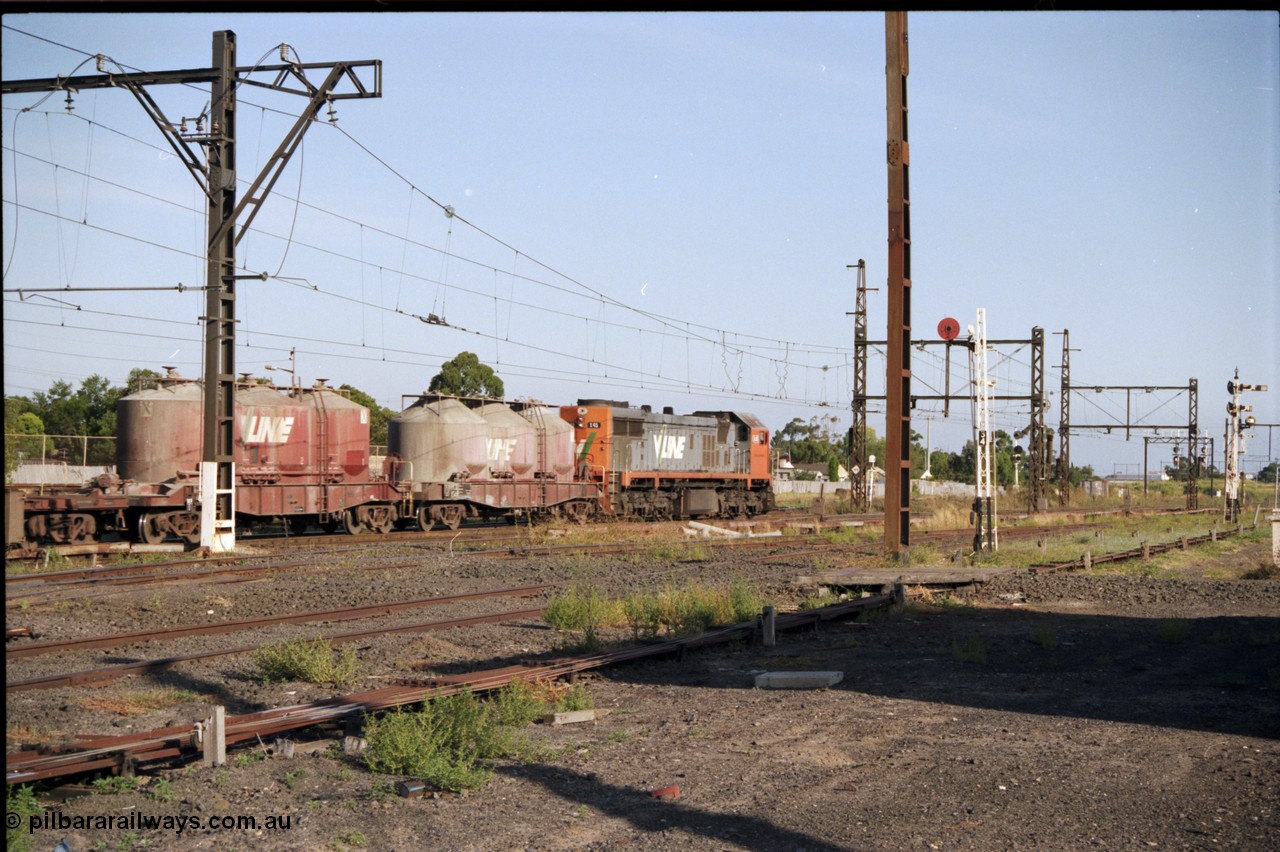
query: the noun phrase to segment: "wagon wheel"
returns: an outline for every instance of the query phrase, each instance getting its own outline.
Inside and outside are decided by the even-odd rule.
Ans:
[[[439,520],[445,527],[451,530],[457,530],[461,524],[466,511],[463,506],[455,504],[449,504],[439,508]]]
[[[394,526],[398,516],[394,507],[388,506],[375,506],[370,509],[371,520],[370,521],[370,527],[372,531],[381,534],[386,534],[390,533]]]
[[[201,539],[200,518],[198,514],[192,513],[175,513],[169,518],[170,530],[175,533],[185,542],[190,545],[198,545]]]
[[[576,500],[566,504],[564,508],[564,513],[567,518],[573,522],[579,524],[585,524],[588,520],[592,512],[592,505],[586,501]]]
[[[368,532],[368,528],[358,516],[356,509],[349,509],[344,514],[344,525],[347,532],[352,535],[358,535]]]
[[[139,517],[138,524],[138,540],[143,543],[151,545],[163,543],[167,535],[160,527],[160,516],[153,514],[144,514]]]
[[[430,531],[435,526],[435,519],[428,507],[423,506],[418,509],[415,517],[417,526],[420,531]]]
[[[73,515],[69,517],[68,534],[69,543],[76,544],[88,542],[92,540],[93,536],[91,526],[91,518],[84,515]]]

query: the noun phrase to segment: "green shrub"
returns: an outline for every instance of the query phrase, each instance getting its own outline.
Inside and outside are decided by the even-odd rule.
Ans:
[[[557,703],[558,710],[566,712],[594,709],[594,699],[582,684],[574,684]]]
[[[354,650],[345,648],[335,653],[328,640],[297,640],[264,646],[255,653],[255,661],[260,671],[261,679],[268,681],[303,681],[313,683],[329,683],[339,686],[347,686],[356,679],[357,661]]]
[[[490,771],[480,764],[481,760],[505,755],[513,751],[515,744],[509,727],[502,723],[497,705],[478,701],[469,691],[432,700],[415,711],[397,710],[379,717],[367,717],[365,738],[368,744],[363,757],[372,771],[385,774],[411,775],[438,789],[456,791],[482,786],[490,776]]]
[[[27,833],[27,818],[41,814],[45,809],[39,804],[31,787],[26,785],[8,787],[6,793],[6,810],[8,817],[6,828],[6,848],[15,852],[25,852],[31,848],[33,834]]]
[[[497,720],[500,724],[513,728],[523,727],[535,721],[546,713],[547,703],[543,695],[544,690],[526,681],[516,680],[501,689],[498,693],[496,701]]]

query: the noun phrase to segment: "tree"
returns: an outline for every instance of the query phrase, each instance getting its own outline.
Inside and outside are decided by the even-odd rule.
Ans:
[[[36,392],[32,397],[32,409],[41,418],[49,435],[63,435],[115,436],[116,428],[116,403],[125,393],[125,388],[113,387],[107,378],[94,374],[83,380],[79,389],[74,390],[68,382],[61,380],[55,381],[48,392]]]
[[[464,351],[451,360],[444,363],[440,372],[433,377],[428,388],[429,392],[468,397],[502,398],[504,394],[504,384],[491,367],[482,363],[474,353]]]
[[[373,397],[349,384],[343,384],[338,388],[352,401],[367,408],[370,413],[370,444],[375,445],[386,445],[388,441],[388,421],[394,417],[396,412],[388,408],[379,405]]]
[[[1280,463],[1272,462],[1261,469],[1256,476],[1256,481],[1262,482],[1275,483],[1280,475]]]
[[[158,379],[162,378],[160,374],[148,368],[133,368],[126,379],[125,394],[133,394],[146,389],[156,387]]]
[[[6,481],[24,458],[40,457],[40,441],[18,436],[35,436],[44,434],[44,427],[39,417],[32,409],[32,402],[24,397],[6,396],[4,407],[5,457],[5,469]]]

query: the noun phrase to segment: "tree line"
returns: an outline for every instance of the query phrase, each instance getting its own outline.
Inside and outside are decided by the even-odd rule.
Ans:
[[[822,414],[807,421],[796,417],[774,435],[773,448],[777,452],[788,456],[793,464],[827,464],[831,481],[837,480],[838,465],[849,466],[851,447],[851,430],[837,431],[838,416]],[[975,441],[969,440],[959,452],[934,450],[926,456],[927,451],[922,442],[923,436],[913,430],[911,434],[911,478],[918,478],[928,469],[933,479],[963,482],[972,482],[976,474],[977,448]],[[1012,485],[1015,481],[1015,465],[1019,481],[1025,481],[1027,460],[1025,454],[1018,452],[1013,436],[1004,430],[996,430],[993,434],[993,473],[999,485]],[[885,440],[867,426],[865,445],[868,458],[874,455],[877,466],[882,467],[885,459]],[[1070,484],[1074,487],[1095,476],[1092,466],[1072,466],[1070,470]],[[1049,466],[1053,467],[1051,442]]]

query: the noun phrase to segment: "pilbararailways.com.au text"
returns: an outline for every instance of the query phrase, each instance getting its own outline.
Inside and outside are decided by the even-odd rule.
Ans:
[[[198,816],[148,815],[135,811],[124,814],[72,816],[48,812],[27,817],[28,833],[33,834],[39,831],[130,831],[134,832],[152,830],[169,831],[181,836],[184,832],[207,831],[288,831],[291,826],[291,815],[275,815],[259,817],[251,815],[202,817]]]

